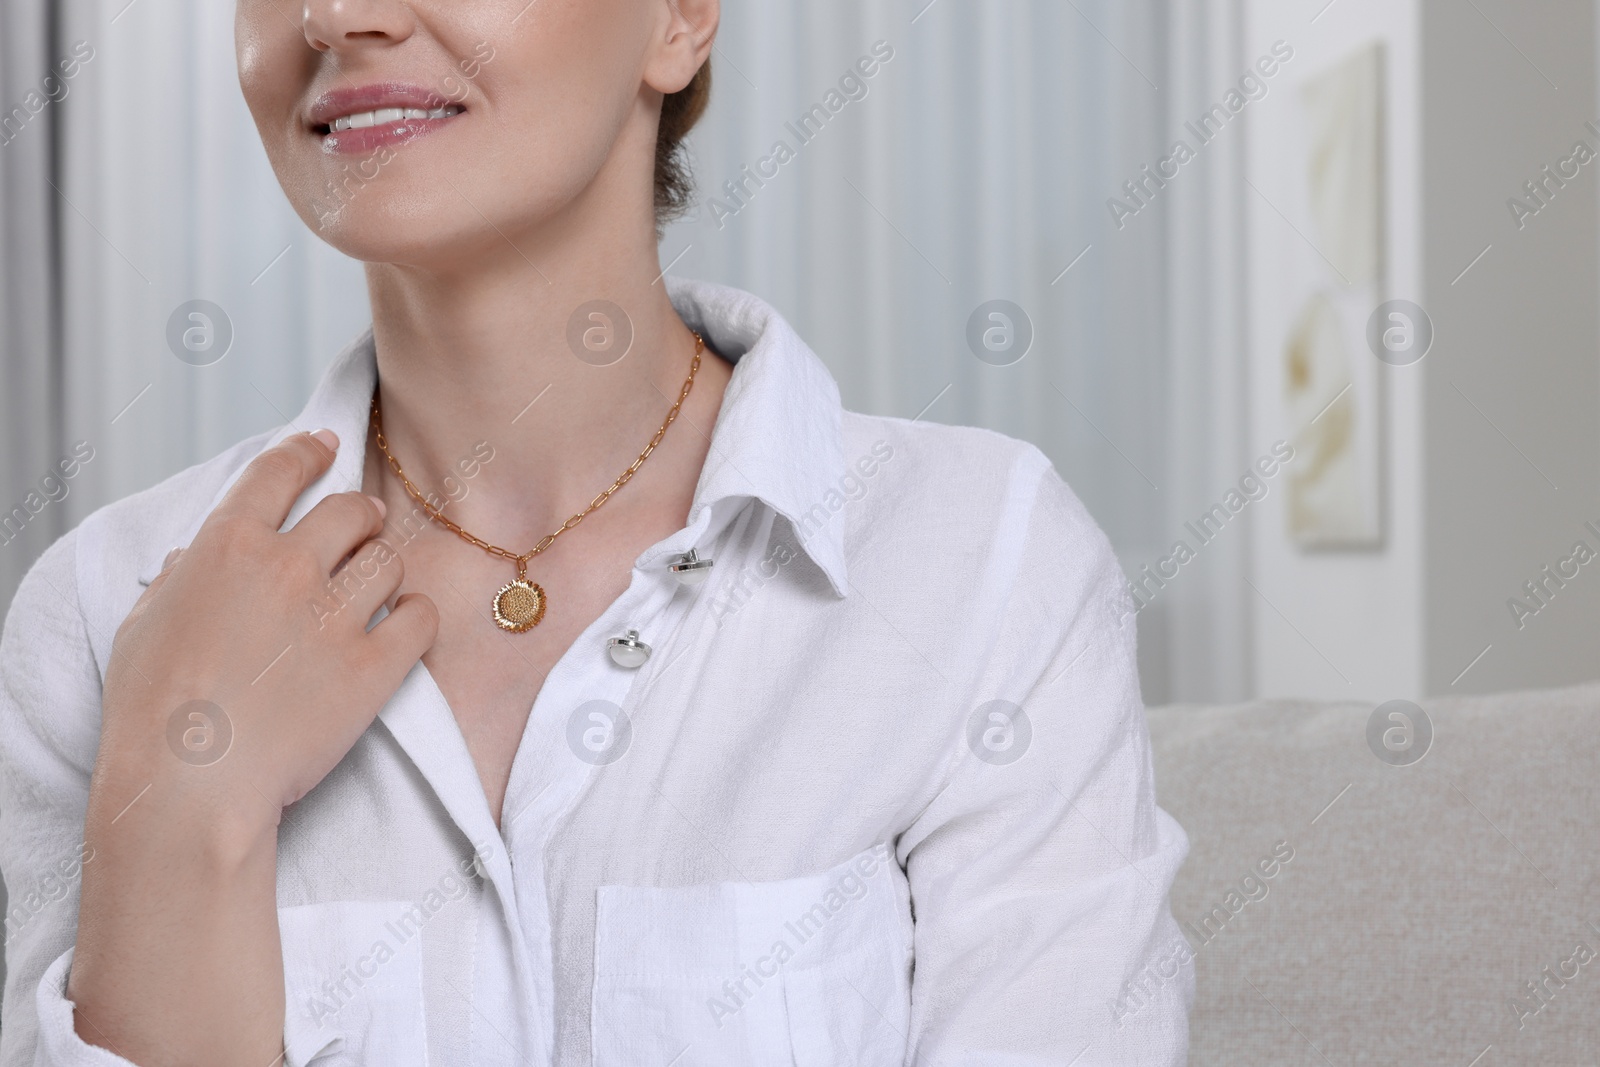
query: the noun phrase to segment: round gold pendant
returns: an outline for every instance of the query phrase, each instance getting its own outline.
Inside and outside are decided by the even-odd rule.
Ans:
[[[546,605],[545,593],[539,585],[520,578],[502,587],[494,598],[493,609],[494,620],[501,629],[515,633],[525,632],[538,625],[544,616]]]

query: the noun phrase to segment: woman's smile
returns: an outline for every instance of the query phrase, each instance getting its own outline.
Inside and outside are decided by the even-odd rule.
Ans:
[[[323,151],[330,154],[366,155],[383,147],[406,143],[435,131],[465,112],[465,106],[448,100],[438,92],[407,84],[377,83],[325,93],[311,108],[308,129],[319,139]]]

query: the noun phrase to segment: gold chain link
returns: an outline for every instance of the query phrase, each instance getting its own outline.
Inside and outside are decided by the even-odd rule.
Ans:
[[[520,554],[492,544],[470,533],[447,517],[427,499],[411,481],[389,448],[383,431],[378,393],[374,391],[370,421],[378,447],[410,497],[419,504],[430,518],[469,543],[489,553],[517,562],[519,579],[525,578],[527,561],[542,553],[562,534],[576,527],[584,518],[602,505],[617,491],[631,479],[662,441],[667,430],[677,417],[693,386],[705,345],[702,334],[694,332],[697,343],[689,374],[677,398],[660,427],[636,460],[607,488],[596,496],[584,510],[570,517],[555,531],[543,537],[531,551]]]

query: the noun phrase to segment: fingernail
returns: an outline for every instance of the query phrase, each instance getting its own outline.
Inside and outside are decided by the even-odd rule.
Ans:
[[[380,517],[386,517],[387,511],[385,502],[379,497],[375,495],[369,495],[369,497],[376,506],[380,513]]]
[[[182,547],[174,547],[169,552],[164,559],[162,569],[164,570],[172,565],[183,551]]]
[[[338,437],[330,429],[320,429],[311,434],[311,436],[332,452],[336,452],[339,445]]]

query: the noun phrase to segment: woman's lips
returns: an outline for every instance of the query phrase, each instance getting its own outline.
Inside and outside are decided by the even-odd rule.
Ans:
[[[311,108],[309,125],[312,133],[320,138],[323,150],[329,153],[359,155],[369,154],[383,147],[407,143],[436,130],[464,114],[465,108],[432,91],[411,84],[376,83],[349,89],[336,90],[320,96]]]
[[[421,116],[412,115],[386,119],[381,112],[371,124],[320,133],[323,150],[328,153],[366,155],[385,147],[408,143],[436,130],[458,118],[463,112],[458,109],[441,114],[438,110],[427,112]],[[355,117],[359,119],[371,116],[372,111]]]

